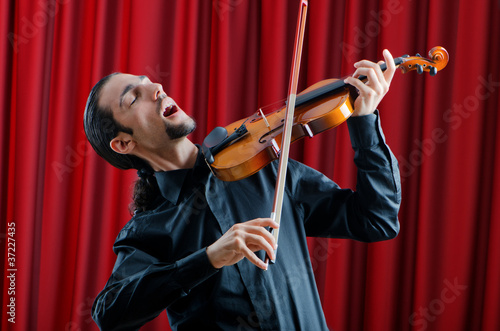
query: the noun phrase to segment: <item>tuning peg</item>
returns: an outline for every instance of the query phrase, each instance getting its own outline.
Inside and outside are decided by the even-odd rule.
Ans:
[[[418,74],[422,74],[423,73],[423,69],[422,65],[418,64],[416,64],[416,69]]]
[[[435,76],[437,73],[437,68],[432,66],[429,67],[429,72],[431,76]]]

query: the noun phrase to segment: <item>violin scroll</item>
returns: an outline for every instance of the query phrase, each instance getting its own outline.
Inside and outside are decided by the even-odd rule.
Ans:
[[[431,49],[428,54],[429,55],[429,59],[422,57],[419,53],[412,57],[406,56],[401,58],[402,63],[398,65],[402,72],[405,73],[410,71],[415,70],[420,74],[424,72],[429,72],[431,76],[436,75],[438,71],[442,70],[448,63],[449,57],[448,53],[445,48],[440,46],[436,46]]]

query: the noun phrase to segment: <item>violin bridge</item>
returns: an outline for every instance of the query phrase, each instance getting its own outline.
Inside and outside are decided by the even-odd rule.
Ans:
[[[307,123],[303,124],[302,125],[302,126],[307,134],[308,134],[308,135],[311,139],[314,135],[312,131]]]
[[[265,122],[266,126],[269,128],[267,129],[271,129],[271,127],[264,114],[261,108],[259,108],[259,112]]]
[[[271,140],[272,148],[277,157],[279,157],[281,153],[281,150],[275,139],[274,138]]]

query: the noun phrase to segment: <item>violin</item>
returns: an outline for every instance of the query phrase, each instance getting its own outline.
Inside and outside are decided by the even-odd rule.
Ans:
[[[217,127],[206,137],[202,145],[202,151],[213,174],[218,178],[224,181],[236,181],[247,177],[257,172],[274,160],[279,158],[281,151],[281,137],[284,125],[285,108],[284,101],[268,106],[271,111],[265,114],[262,108],[252,115],[224,127]],[[297,95],[296,99],[291,138],[292,143],[306,137],[312,137],[319,133],[338,126],[347,120],[353,112],[353,106],[357,93],[354,87],[345,83],[342,79],[327,79],[314,84]],[[447,65],[449,57],[448,52],[442,47],[438,46],[431,49],[428,54],[430,58],[425,58],[417,54],[413,56],[405,55],[394,59],[396,65],[404,73],[415,70],[420,74],[427,71],[432,77]],[[388,68],[384,62],[381,66],[382,72]],[[366,81],[367,76],[360,76],[359,80]]]

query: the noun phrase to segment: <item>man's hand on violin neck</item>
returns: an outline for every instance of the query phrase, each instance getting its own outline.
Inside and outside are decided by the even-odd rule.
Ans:
[[[367,60],[360,61],[354,64],[356,70],[352,76],[345,79],[345,82],[357,88],[359,95],[355,101],[354,106],[354,111],[352,116],[359,116],[371,114],[376,110],[380,102],[388,91],[391,82],[395,72],[396,68],[393,57],[388,50],[384,50],[383,54],[388,68],[384,71],[381,71],[380,64],[384,62],[375,63]],[[367,76],[366,84],[357,78],[361,76]]]
[[[274,251],[277,247],[275,239],[266,227],[278,228],[280,226],[269,218],[260,218],[242,223],[238,223],[234,225],[220,238],[214,243],[208,247],[206,251],[210,262],[216,269],[235,264],[245,257],[259,268],[266,270],[267,266],[254,252],[264,249],[273,260],[275,258]]]

